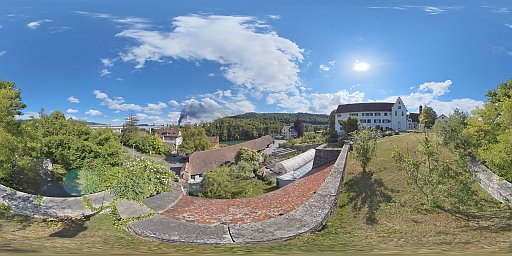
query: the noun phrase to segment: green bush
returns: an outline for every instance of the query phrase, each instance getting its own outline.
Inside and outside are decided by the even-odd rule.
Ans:
[[[151,196],[165,192],[171,191],[173,182],[177,180],[177,176],[171,171],[162,166],[156,162],[145,158],[135,158],[126,160],[121,167],[117,167],[120,169],[112,182],[112,187],[111,191],[120,198],[132,200],[140,201]]]

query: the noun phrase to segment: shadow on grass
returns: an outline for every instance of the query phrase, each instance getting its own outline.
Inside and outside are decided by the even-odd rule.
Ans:
[[[80,220],[76,220],[66,221],[61,229],[61,230],[55,232],[49,235],[49,237],[69,238],[73,238],[75,237],[84,231],[88,229],[85,227],[85,223],[89,220],[87,219],[78,219]]]
[[[374,172],[368,171],[363,171],[349,180],[345,184],[346,191],[351,194],[346,204],[341,206],[342,207],[352,204],[353,210],[359,212],[365,208],[367,208],[366,218],[365,223],[371,225],[379,223],[376,217],[377,212],[383,204],[392,202],[393,199],[391,193],[395,193],[399,191],[390,188],[385,185],[381,178],[373,178]]]

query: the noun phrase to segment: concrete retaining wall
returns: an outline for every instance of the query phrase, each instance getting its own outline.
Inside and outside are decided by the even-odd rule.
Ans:
[[[471,170],[475,175],[480,185],[494,198],[501,202],[505,202],[512,203],[512,184],[501,178],[495,174],[477,160],[474,157],[471,161]]]
[[[327,144],[323,144],[321,145],[315,149],[315,155],[314,159],[313,168],[318,168],[316,167],[322,166],[326,164],[331,163],[339,159],[340,151],[343,149],[337,148],[331,148],[327,147]],[[348,147],[347,145],[347,149],[348,151]]]
[[[66,198],[52,197],[43,197],[18,191],[4,186],[0,184],[0,203],[8,205],[14,214],[34,217],[49,218],[74,217],[89,216],[98,212],[90,209],[85,205],[83,197],[70,197]],[[107,205],[115,199],[116,196],[107,191],[86,195],[94,208],[99,208],[104,205]]]
[[[143,238],[171,242],[178,242],[208,244],[233,244],[260,243],[287,240],[303,234],[318,231],[323,227],[331,215],[336,206],[341,189],[345,171],[348,152],[348,146],[344,146],[340,153],[332,170],[326,179],[315,194],[303,205],[291,212],[275,218],[269,219],[259,222],[236,225],[204,225],[179,221],[159,215],[154,216],[145,220],[133,222],[128,224],[129,230],[136,235]],[[319,159],[323,161],[333,154],[334,149],[330,151],[325,151]]]

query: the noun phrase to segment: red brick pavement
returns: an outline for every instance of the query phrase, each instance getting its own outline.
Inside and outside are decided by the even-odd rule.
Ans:
[[[310,171],[311,174],[296,181],[282,188],[257,197],[234,199],[210,199],[187,196],[183,196],[174,206],[162,213],[162,215],[176,220],[202,224],[217,224],[221,223],[232,224],[241,224],[261,221],[283,215],[292,211],[307,202],[312,195],[316,192],[332,169],[333,164]]]

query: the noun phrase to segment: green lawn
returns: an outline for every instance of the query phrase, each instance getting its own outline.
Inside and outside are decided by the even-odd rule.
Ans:
[[[148,241],[136,238],[124,230],[113,227],[113,221],[108,214],[101,214],[88,221],[73,223],[58,223],[44,222],[22,217],[16,217],[0,213],[0,253],[19,252],[26,253],[35,252],[51,254],[56,253],[111,253],[193,254],[231,254],[235,253],[272,254],[295,254],[299,253],[316,254],[327,252],[340,253],[347,255],[361,254],[406,253],[412,254],[420,252],[433,254],[441,252],[460,253],[472,252],[486,254],[490,252],[512,253],[512,211],[501,207],[482,190],[479,196],[482,204],[477,208],[467,210],[472,213],[470,217],[464,218],[440,211],[426,211],[419,207],[413,191],[407,184],[403,173],[395,168],[390,157],[394,147],[414,147],[417,143],[416,134],[389,137],[379,142],[377,157],[368,170],[376,172],[371,179],[363,175],[350,155],[344,187],[338,208],[322,232],[300,237],[288,242],[272,244],[241,246],[208,246],[164,243]]]

